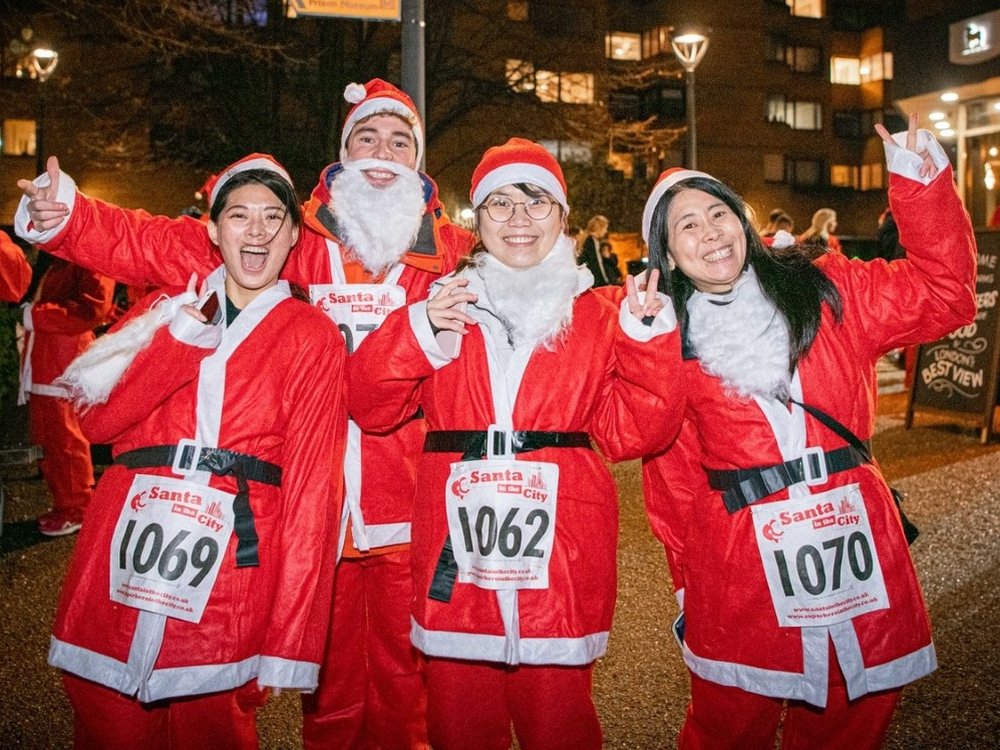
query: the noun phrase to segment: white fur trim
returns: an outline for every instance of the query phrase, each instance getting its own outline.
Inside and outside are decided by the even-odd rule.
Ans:
[[[649,235],[653,213],[659,201],[665,192],[680,181],[697,177],[707,178],[718,182],[717,178],[701,171],[684,169],[674,173],[660,181],[655,185],[645,205],[642,218],[642,238],[648,245]]]
[[[292,184],[291,178],[287,171],[274,161],[266,158],[261,157],[237,162],[220,174],[211,191],[208,202],[212,207],[221,188],[233,177],[238,174],[253,169],[269,170],[279,175]]]
[[[918,129],[917,133],[916,146],[917,152],[912,151],[905,148],[907,136],[906,132],[897,133],[892,135],[895,144],[883,143],[885,151],[888,171],[927,185],[936,177],[921,177],[919,171],[923,164],[923,158],[916,153],[924,150],[929,153],[934,164],[939,170],[938,175],[950,165],[950,161],[944,150],[931,131],[924,129]]]
[[[172,337],[182,343],[205,349],[216,349],[221,341],[223,328],[221,324],[214,325],[206,324],[184,311],[179,311],[174,316],[169,325],[169,331]]]
[[[654,318],[652,324],[647,326],[630,312],[627,299],[623,299],[620,308],[619,322],[622,329],[629,338],[641,342],[647,342],[660,335],[672,332],[676,329],[677,325],[676,315],[670,298],[658,292],[658,298],[666,304]]]
[[[477,207],[482,204],[491,192],[497,188],[518,183],[528,183],[542,188],[557,200],[568,215],[569,209],[566,194],[558,180],[550,171],[540,166],[529,163],[512,163],[501,166],[484,175],[474,190],[472,197],[473,204]]]
[[[367,93],[364,85],[357,83],[349,83],[346,87],[344,93],[344,98],[348,103],[356,104],[363,101]]]
[[[22,306],[22,325],[25,330],[29,332],[34,332],[32,313],[33,303],[24,303]]]
[[[426,300],[409,305],[408,312],[410,326],[421,348],[428,360],[435,370],[439,369],[453,360],[445,354],[438,343],[427,315]]]
[[[347,143],[354,127],[361,120],[372,115],[383,113],[391,113],[401,116],[409,125],[412,131],[416,146],[416,164],[420,165],[422,158],[424,145],[422,128],[418,114],[406,106],[403,102],[391,97],[376,97],[360,102],[347,117],[342,130],[341,161],[347,161]]]
[[[34,227],[27,206],[30,199],[26,196],[22,196],[15,214],[14,223],[16,234],[23,239],[33,244],[44,244],[49,242],[59,235],[66,226],[68,218],[52,229],[41,231]],[[66,204],[71,215],[75,204],[77,189],[75,181],[65,172],[60,171],[58,193],[55,200]],[[51,183],[47,174],[42,174],[33,180],[34,185],[47,186]]]
[[[72,361],[63,374],[54,382],[68,389],[71,398],[78,407],[106,402],[109,396],[139,352],[148,346],[157,330],[173,318],[182,304],[190,304],[196,301],[196,294],[186,292],[173,298],[165,298],[119,330],[105,335],[98,339],[84,352]]]
[[[796,244],[796,240],[794,236],[785,230],[778,230],[773,236],[772,247],[779,249],[790,247]]]

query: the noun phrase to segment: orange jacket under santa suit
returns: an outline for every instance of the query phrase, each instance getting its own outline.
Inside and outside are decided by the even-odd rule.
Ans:
[[[67,257],[85,266],[98,269],[127,284],[184,285],[192,272],[205,275],[219,264],[220,257],[208,237],[203,223],[190,217],[171,218],[113,206],[79,193],[69,175],[60,175],[59,200],[71,205],[71,216],[62,226],[45,233],[31,229],[23,201],[15,221],[19,233],[55,255]],[[416,480],[414,456],[419,453],[425,431],[425,421],[413,413],[410,420],[385,434],[363,434],[351,423],[345,466],[347,501],[355,544],[374,549],[409,542],[412,495]],[[336,283],[365,284],[378,283],[352,256],[341,240],[336,222],[328,208],[330,183],[342,169],[339,163],[326,167],[305,208],[304,225],[281,276],[315,293],[314,287]],[[451,270],[472,245],[471,234],[449,221],[432,180],[422,173],[426,211],[416,242],[397,267],[388,273],[405,290],[406,304],[425,299],[432,281]]]
[[[721,492],[711,489],[703,469],[730,470],[770,466],[801,457],[803,449],[831,451],[844,447],[845,441],[798,406],[787,407],[773,399],[740,399],[727,395],[719,378],[704,373],[694,358],[684,360],[688,409],[681,435],[672,448],[644,465],[646,502],[653,531],[665,545],[675,588],[685,615],[683,654],[687,666],[703,679],[767,696],[802,700],[817,706],[826,705],[831,640],[851,698],[900,687],[934,670],[937,664],[926,608],[891,493],[877,465],[866,463],[779,491],[733,513],[726,512]],[[876,361],[890,349],[936,339],[971,321],[975,313],[976,253],[971,226],[946,167],[929,185],[892,173],[888,195],[908,252],[906,260],[862,262],[829,252],[817,262],[843,297],[844,320],[838,324],[825,304],[815,342],[797,367],[792,384],[792,398],[827,412],[863,441],[872,438],[876,413]],[[871,528],[869,553],[881,568],[888,606],[825,625],[779,626],[763,564],[784,532],[779,525],[758,539],[752,514],[770,504],[857,484]],[[843,555],[835,557],[836,539],[813,542],[812,553],[823,548],[825,579],[813,567],[816,554],[789,560],[790,577],[825,581],[828,595],[846,564],[864,569],[864,538],[851,534]],[[816,533],[851,524],[857,513],[841,516],[822,506],[802,512],[814,513]]]
[[[236,534],[223,549],[221,567],[200,622],[194,623],[114,602],[109,595],[112,535],[136,474],[178,478],[169,467],[131,469],[116,463],[104,473],[89,507],[59,602],[49,656],[50,664],[147,702],[232,689],[259,677],[260,684],[306,690],[315,688],[324,649],[331,605],[340,502],[340,465],[343,456],[345,413],[340,385],[345,357],[343,341],[329,321],[305,303],[290,297],[287,283],[282,282],[256,297],[225,330],[218,348],[203,348],[178,341],[167,326],[159,328],[149,347],[139,352],[105,404],[92,407],[82,420],[91,440],[114,444],[114,456],[143,447],[176,445],[179,440],[198,438],[203,445],[236,451],[281,467],[281,487],[249,480],[249,502],[259,541],[257,566],[236,567]],[[192,481],[235,494],[237,487],[234,477],[198,472]],[[151,295],[118,324],[119,328],[157,298]],[[218,272],[208,279],[213,289],[222,287]]]

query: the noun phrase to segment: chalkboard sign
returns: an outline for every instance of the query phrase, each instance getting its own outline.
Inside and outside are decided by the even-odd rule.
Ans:
[[[1000,292],[1000,232],[985,230],[976,233],[978,252],[977,289],[978,310],[974,321],[939,340],[919,347],[906,419],[906,428],[912,426],[914,407],[922,407],[981,416],[981,441],[986,443],[991,433],[994,409],[997,402],[998,364],[1000,360],[1000,308],[997,303]]]

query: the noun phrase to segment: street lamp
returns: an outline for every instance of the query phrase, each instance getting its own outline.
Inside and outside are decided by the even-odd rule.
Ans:
[[[687,150],[687,168],[696,170],[696,122],[695,99],[695,70],[705,53],[708,45],[708,34],[695,31],[686,31],[677,35],[671,27],[671,45],[675,55],[682,65],[686,72],[687,119],[688,125]]]
[[[59,54],[52,49],[40,47],[33,50],[30,56],[31,65],[39,84],[37,100],[36,135],[36,173],[40,174],[45,171],[44,127],[45,109],[45,103],[44,99],[45,91],[44,84],[54,71],[58,64]]]

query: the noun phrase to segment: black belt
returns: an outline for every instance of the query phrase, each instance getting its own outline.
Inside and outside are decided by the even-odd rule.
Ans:
[[[487,431],[452,431],[432,431],[427,433],[423,448],[424,452],[439,452],[462,453],[463,460],[472,460],[482,458],[487,455],[488,436],[492,434],[494,455],[506,455],[527,452],[547,448],[591,448],[589,434],[581,432],[509,431],[505,430]]]
[[[832,474],[867,464],[867,458],[851,445],[834,450],[809,452],[805,458],[797,458],[772,466],[733,470],[720,470],[706,469],[710,487],[715,490],[723,492],[722,498],[728,512],[733,513],[783,489],[811,478]],[[808,473],[805,461],[809,462]]]
[[[237,483],[237,492],[234,498],[234,530],[237,537],[236,562],[237,567],[259,566],[258,547],[259,541],[249,500],[249,480],[280,487],[282,478],[282,467],[252,456],[220,448],[201,447],[194,470],[209,471],[218,476],[233,473]],[[194,443],[182,446],[178,460],[178,445],[149,446],[128,451],[115,456],[114,462],[131,469],[170,467],[191,470],[195,449]]]
[[[583,432],[516,431],[493,430],[489,431],[432,431],[427,433],[423,452],[444,452],[463,453],[462,460],[473,460],[483,458],[487,453],[488,435],[493,434],[494,453],[498,455],[527,452],[545,448],[592,448],[589,435]],[[429,598],[446,603],[450,601],[458,570],[449,535],[445,541],[434,572],[428,594]],[[508,435],[511,449],[506,451]]]

